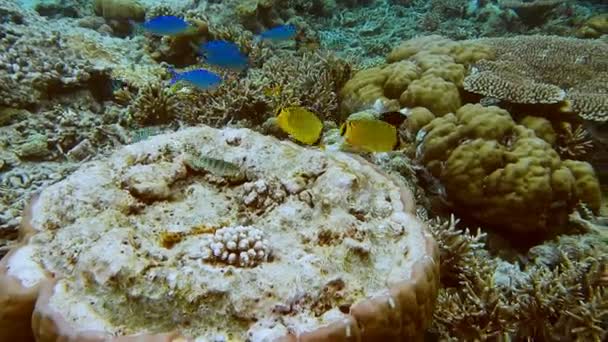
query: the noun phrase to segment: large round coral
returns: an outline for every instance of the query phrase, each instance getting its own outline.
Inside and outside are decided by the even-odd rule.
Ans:
[[[426,226],[415,218],[413,195],[395,180],[361,158],[347,154],[308,149],[243,129],[214,129],[204,126],[159,136],[123,148],[106,159],[88,163],[68,178],[44,190],[24,217],[23,245],[10,252],[0,265],[0,340],[18,340],[28,334],[27,328],[16,332],[9,320],[20,319],[18,323],[29,327],[29,316],[37,340],[110,340],[110,336],[176,331],[196,340],[305,341],[345,341],[350,339],[375,341],[414,340],[421,338],[431,316],[438,285],[438,250]],[[242,177],[229,177],[233,170]]]
[[[518,232],[537,232],[542,234],[552,229],[553,225],[564,221],[575,205],[581,200],[594,210],[599,210],[601,198],[599,184],[591,166],[585,162],[562,160],[548,142],[536,136],[534,131],[515,123],[507,111],[496,107],[467,104],[455,112],[433,120],[418,132],[419,143],[418,156],[423,164],[427,166],[433,175],[439,178],[446,189],[448,197],[461,211],[491,226]]]
[[[459,90],[462,86],[465,75],[466,66],[482,58],[487,58],[491,55],[488,48],[471,41],[465,42],[456,42],[437,36],[430,36],[408,40],[397,47],[387,56],[388,65],[376,67],[358,72],[351,80],[347,82],[341,91],[342,109],[343,113],[352,113],[368,107],[379,99],[385,102],[398,100],[401,106],[411,107],[420,106],[428,108],[436,115],[443,115],[460,107],[461,103]]]

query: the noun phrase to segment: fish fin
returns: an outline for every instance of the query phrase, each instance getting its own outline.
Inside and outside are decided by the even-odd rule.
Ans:
[[[343,123],[340,127],[340,135],[343,136],[344,136],[346,132],[346,128],[347,122]]]
[[[395,150],[399,150],[402,145],[403,145],[401,139],[397,133],[397,138],[395,143],[392,149]]]

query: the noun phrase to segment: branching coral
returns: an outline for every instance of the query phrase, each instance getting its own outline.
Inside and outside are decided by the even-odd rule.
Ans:
[[[608,295],[604,285],[607,245],[598,241],[597,236],[593,234],[577,237],[564,236],[555,241],[534,248],[528,255],[533,261],[521,270],[516,266],[489,256],[478,241],[465,234],[460,239],[451,233],[445,233],[444,229],[454,232],[451,221],[435,221],[433,232],[439,243],[442,256],[460,250],[464,254],[455,260],[466,260],[466,263],[456,262],[454,269],[459,281],[458,285],[448,285],[440,291],[431,332],[438,334],[440,339],[473,340],[503,339],[520,340],[530,339],[547,341],[560,339],[594,341],[604,340],[608,334]]]
[[[215,126],[234,120],[247,120],[254,123],[262,123],[282,105],[299,105],[307,107],[325,119],[337,120],[337,90],[341,83],[347,78],[350,71],[349,65],[331,56],[325,56],[318,54],[306,54],[299,56],[285,54],[274,56],[267,60],[261,68],[251,69],[245,78],[234,75],[227,74],[222,84],[217,90],[209,92],[177,92],[180,100],[180,117],[188,122],[202,122]]]
[[[562,122],[559,129],[558,137],[557,150],[563,158],[573,159],[577,160],[584,159],[594,148],[593,142],[589,134],[582,125],[576,125],[573,127],[572,123]]]
[[[608,44],[597,41],[536,35],[511,38],[498,38],[480,39],[478,42],[492,48],[496,58],[484,59],[476,64],[471,74],[465,78],[464,87],[468,91],[515,103],[534,104],[540,103],[555,104],[567,100],[571,102],[572,110],[586,120],[601,121],[608,121],[608,57]]]
[[[131,119],[136,123],[140,125],[156,124],[167,123],[176,117],[178,105],[177,98],[171,90],[165,87],[159,82],[150,85],[140,90],[138,95],[133,101],[129,109],[131,115]]]
[[[459,220],[452,215],[446,220],[438,218],[431,220],[429,226],[439,245],[440,255],[440,269],[441,281],[444,286],[453,286],[457,285],[463,271],[468,269],[483,252],[482,248],[484,245],[485,234],[478,230],[475,235],[470,234],[468,228],[461,230],[457,227]],[[473,274],[468,275],[473,277]]]

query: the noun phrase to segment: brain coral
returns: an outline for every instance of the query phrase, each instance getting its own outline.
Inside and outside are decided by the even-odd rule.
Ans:
[[[588,163],[561,159],[549,143],[535,135],[534,131],[514,122],[508,112],[497,107],[484,107],[480,105],[467,104],[455,112],[433,120],[418,132],[418,158],[444,184],[449,199],[462,211],[491,226],[517,232],[534,232],[542,234],[552,229],[553,225],[564,221],[577,203],[582,201],[595,211],[600,209],[601,196],[599,184],[592,168]]]
[[[107,159],[87,163],[68,178],[45,189],[31,207],[22,226],[23,245],[11,251],[0,264],[0,340],[19,340],[27,334],[33,309],[33,329],[39,340],[108,340],[110,336],[177,331],[191,339],[208,340],[274,341],[279,339],[307,341],[365,340],[379,341],[420,339],[430,319],[438,284],[438,249],[426,227],[415,217],[411,193],[367,161],[351,155],[304,148],[244,129],[214,129],[204,126],[163,135],[121,149]],[[224,159],[201,169],[188,160],[207,156]],[[244,177],[233,180],[223,177],[222,167],[239,168]],[[23,322],[24,328],[15,331],[13,321]]]
[[[464,81],[464,88],[472,92],[516,103],[533,104],[539,103],[552,104],[567,100],[571,102],[572,110],[585,119],[604,122],[608,120],[608,45],[600,40],[579,39],[537,35],[508,38],[488,38],[476,40],[477,42],[491,48],[495,57],[484,59],[478,62]]]

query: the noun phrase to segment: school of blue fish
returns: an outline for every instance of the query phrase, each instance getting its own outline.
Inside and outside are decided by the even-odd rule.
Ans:
[[[207,64],[227,70],[235,72],[241,72],[247,70],[249,63],[248,56],[242,52],[237,44],[223,40],[213,40],[201,44],[198,48],[199,53]],[[183,19],[175,16],[158,16],[148,20],[140,25],[143,29],[151,34],[161,36],[177,36],[185,34],[194,30],[193,26]],[[222,79],[219,75],[208,70],[202,69],[197,69],[179,73],[170,68],[172,78],[170,83],[184,82],[204,90],[210,90],[214,89],[221,83]],[[256,42],[266,41],[277,42],[294,38],[297,32],[296,26],[291,24],[286,24],[275,27],[263,32],[255,38]]]
[[[342,125],[340,132],[349,146],[363,152],[387,152],[399,147],[399,141],[396,128],[404,118],[397,118],[397,124],[393,123],[392,117],[384,114],[385,118],[358,120],[352,120]],[[278,110],[277,117],[277,125],[293,139],[301,143],[310,145],[319,142],[324,125],[316,114],[300,106],[287,106]],[[249,66],[249,58],[234,42],[223,40],[211,40],[193,47],[207,64],[225,70],[237,73],[245,72]],[[166,36],[176,36],[187,34],[196,29],[183,19],[175,16],[159,16],[150,19],[140,25],[143,29],[153,35]],[[199,69],[177,72],[172,68],[168,68],[171,75],[170,85],[182,82],[203,90],[214,90],[223,82],[221,76],[209,70]],[[297,28],[292,23],[271,28],[261,33],[254,38],[255,45],[265,41],[274,43],[291,39],[297,35]]]

